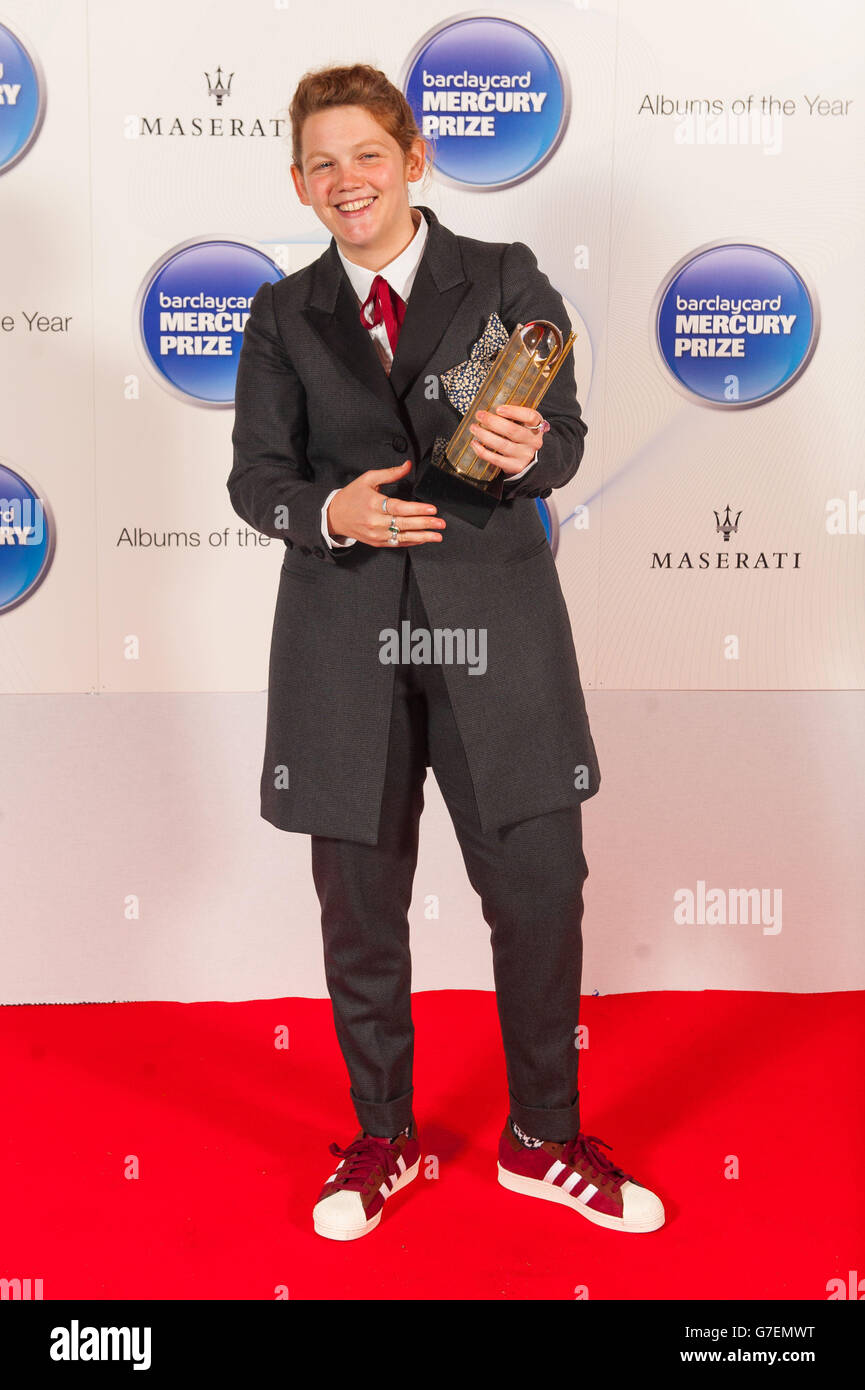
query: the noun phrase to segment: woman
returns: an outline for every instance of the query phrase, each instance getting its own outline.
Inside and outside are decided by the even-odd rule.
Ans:
[[[527,246],[455,236],[425,207],[411,208],[408,187],[423,177],[427,150],[403,95],[377,69],[358,65],[305,74],[291,100],[292,176],[297,194],[333,235],[319,260],[254,295],[239,361],[229,494],[245,522],[285,545],[272,639],[261,808],[268,822],[311,835],[312,869],[321,909],[326,978],[361,1132],[343,1149],[313,1208],[314,1228],[323,1236],[347,1241],[377,1226],[386,1198],[417,1175],[421,1153],[413,1108],[408,919],[426,767],[433,767],[491,933],[496,993],[507,1067],[510,1111],[499,1142],[498,1180],[511,1190],[560,1202],[611,1230],[646,1231],[663,1224],[663,1205],[580,1133],[576,1046],[582,952],[582,887],[588,871],[582,849],[581,802],[596,792],[600,781],[564,599],[535,501],[575,476],[585,433],[569,355],[543,401],[545,416],[527,407],[504,407],[474,423],[475,452],[502,469],[500,499],[483,529],[412,496],[418,472],[461,419],[441,382],[496,330],[541,317],[568,331],[565,307]],[[456,645],[457,660],[429,659],[443,633]]]

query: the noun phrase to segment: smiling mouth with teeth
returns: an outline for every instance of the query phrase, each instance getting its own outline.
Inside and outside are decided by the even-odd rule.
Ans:
[[[369,206],[375,201],[375,197],[360,199],[346,202],[337,206],[341,212],[353,212],[361,210]]]

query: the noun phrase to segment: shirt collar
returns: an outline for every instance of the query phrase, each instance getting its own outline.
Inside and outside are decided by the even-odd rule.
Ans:
[[[407,303],[428,235],[428,223],[422,213],[418,212],[419,222],[413,238],[406,248],[388,264],[376,272],[348,260],[343,254],[341,249],[337,247],[341,262],[356,294],[362,304],[368,297],[376,274],[382,275],[397,294]]]

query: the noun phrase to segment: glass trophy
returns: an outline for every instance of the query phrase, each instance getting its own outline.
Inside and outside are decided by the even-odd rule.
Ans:
[[[493,412],[498,405],[507,404],[538,407],[577,336],[571,332],[565,340],[559,329],[550,321],[536,320],[517,326],[491,366],[457,428],[442,450],[440,438],[414,488],[414,498],[437,505],[479,528],[484,528],[502,497],[502,483],[505,476],[499,467],[475,453],[471,446],[474,437],[469,427],[478,410]]]

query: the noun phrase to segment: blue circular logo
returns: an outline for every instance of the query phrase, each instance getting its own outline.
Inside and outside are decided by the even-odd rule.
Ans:
[[[230,241],[194,240],[168,253],[148,274],[136,302],[135,315],[146,357],[162,384],[179,395],[206,405],[224,406],[233,404],[239,353],[251,302],[260,284],[284,278],[281,270],[270,258],[250,245]]]
[[[28,52],[19,38],[4,25],[0,23],[0,173],[7,171],[23,157],[37,136],[43,120],[45,105],[45,85],[38,63]]]
[[[55,538],[54,522],[47,505],[34,488],[19,473],[0,463],[0,613],[13,608],[28,598],[45,578],[53,557]]]
[[[506,19],[479,16],[454,20],[429,32],[412,51],[401,83],[422,135],[434,144],[434,171],[454,186],[500,190],[530,177],[549,159],[564,133],[571,105],[565,68],[539,38],[521,25]]]
[[[819,329],[819,312],[815,295],[802,276],[784,258],[767,248],[745,243],[716,242],[688,255],[673,268],[657,295],[653,315],[655,341],[662,358],[679,389],[700,402],[726,408],[750,406],[765,402],[789,387],[806,366],[816,346]]]
[[[555,507],[546,499],[539,497],[534,500],[554,557],[558,549],[559,533],[559,523]]]

